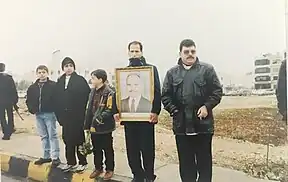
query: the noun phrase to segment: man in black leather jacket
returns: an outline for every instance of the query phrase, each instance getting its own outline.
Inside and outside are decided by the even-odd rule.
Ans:
[[[11,75],[5,73],[5,65],[4,63],[0,63],[0,119],[1,123],[2,131],[4,135],[2,139],[5,140],[10,140],[10,137],[14,131],[14,122],[13,107],[16,107],[18,102],[18,95],[15,83]],[[7,122],[6,118],[5,111],[7,112],[8,120]]]
[[[173,118],[173,131],[176,136],[176,143],[178,152],[180,176],[183,182],[196,182],[197,175],[199,175],[197,182],[211,182],[212,178],[212,151],[211,153],[212,138],[214,131],[214,122],[212,109],[220,103],[222,96],[222,88],[213,66],[199,61],[198,57],[196,55],[196,47],[195,42],[189,39],[185,39],[180,44],[180,58],[177,65],[168,70],[164,80],[162,91],[162,102],[166,111],[167,110]]]

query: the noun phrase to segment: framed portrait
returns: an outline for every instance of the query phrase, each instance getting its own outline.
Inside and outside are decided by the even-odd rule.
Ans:
[[[149,66],[143,67],[136,67],[116,68],[116,97],[117,105],[119,112],[121,122],[122,121],[150,121],[150,115],[152,107],[152,103],[154,99],[154,74],[153,67]]]

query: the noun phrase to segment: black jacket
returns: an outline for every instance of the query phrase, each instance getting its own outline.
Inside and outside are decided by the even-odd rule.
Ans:
[[[183,67],[181,59],[177,62],[179,63],[168,71],[163,82],[162,95],[162,102],[164,106],[164,109],[168,111],[173,117],[173,130],[175,134],[198,133],[214,133],[214,122],[212,110],[214,107],[220,103],[222,96],[222,88],[220,82],[214,69],[211,65],[201,62],[197,59],[195,63],[188,71]],[[200,121],[197,116],[197,112],[199,108],[203,106],[204,104],[207,108],[208,112],[208,116]]]
[[[59,123],[62,127],[62,137],[65,144],[74,145],[80,145],[85,141],[84,130],[83,130],[85,118],[86,107],[89,95],[91,90],[85,78],[75,72],[71,74],[67,89],[65,89],[65,81],[66,77],[64,73],[58,80],[56,84],[56,91],[55,95],[56,109],[55,113]]]
[[[15,83],[11,75],[4,73],[0,73],[0,107],[9,107],[17,104],[18,102],[18,94]]]
[[[277,86],[276,93],[278,104],[278,109],[282,116],[283,116],[283,120],[287,120],[287,82],[286,75],[287,77],[286,68],[286,60],[284,60],[281,65],[280,68],[279,73]]]
[[[110,89],[108,85],[104,84],[98,91],[94,88],[92,89],[89,97],[88,106],[86,113],[84,128],[86,130],[90,130],[91,133],[100,134],[110,133],[111,132],[115,130],[115,123],[112,112],[112,99],[114,92]],[[94,114],[92,111],[93,109],[94,99],[94,98],[97,93],[99,98],[101,99],[96,102],[100,102],[99,103],[97,108]]]
[[[28,88],[27,93],[26,104],[30,113],[33,114],[40,112],[54,112],[55,110],[54,94],[56,86],[56,82],[52,81],[48,79],[47,82],[45,82],[41,90],[41,107],[39,111],[39,104],[40,93],[39,80],[38,80]]]
[[[143,56],[139,65],[134,65],[130,62],[128,67],[148,66],[149,66],[153,67],[154,75],[154,99],[152,103],[152,106],[151,113],[154,113],[159,115],[161,111],[161,89],[159,75],[157,67],[151,64],[148,64],[145,59]],[[114,114],[119,113],[118,108],[117,110],[116,97],[115,95],[113,98],[113,112]],[[123,124],[127,122],[121,122]]]

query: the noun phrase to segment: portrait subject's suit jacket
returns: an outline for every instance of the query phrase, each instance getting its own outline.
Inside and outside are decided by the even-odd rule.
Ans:
[[[150,101],[142,96],[141,96],[138,106],[136,106],[136,113],[150,113],[152,108],[152,105]],[[129,96],[128,98],[122,99],[121,102],[121,112],[132,112],[130,111],[129,100]]]

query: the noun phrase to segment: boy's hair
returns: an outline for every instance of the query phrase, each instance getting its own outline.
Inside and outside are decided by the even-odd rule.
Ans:
[[[107,79],[107,74],[105,70],[101,69],[98,69],[94,71],[91,73],[91,77],[93,75],[99,79],[102,79],[102,82],[105,83]]]
[[[48,74],[49,72],[48,67],[44,65],[40,65],[36,68],[36,72],[38,72],[38,70],[45,70]]]

